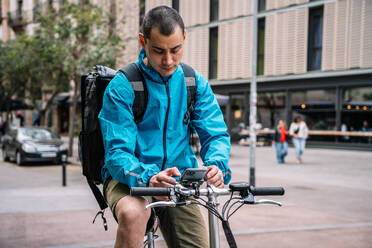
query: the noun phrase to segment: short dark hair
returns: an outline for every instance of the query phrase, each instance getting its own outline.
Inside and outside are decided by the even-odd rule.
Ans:
[[[142,25],[142,32],[145,39],[150,38],[151,30],[155,27],[159,29],[159,32],[163,35],[168,36],[174,32],[176,26],[178,25],[181,29],[183,34],[185,28],[184,27],[184,23],[182,18],[176,10],[167,6],[160,6],[152,9],[145,15]]]

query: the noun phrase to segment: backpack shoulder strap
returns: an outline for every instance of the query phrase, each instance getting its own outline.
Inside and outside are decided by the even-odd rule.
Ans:
[[[185,81],[187,89],[187,111],[185,115],[183,120],[184,124],[187,124],[189,120],[193,119],[194,103],[195,105],[196,97],[196,78],[194,69],[190,66],[186,64],[182,63],[181,64],[182,68],[184,72]]]
[[[124,74],[130,83],[134,91],[135,95],[135,97],[132,108],[135,122],[137,124],[142,121],[143,116],[146,110],[148,98],[148,94],[147,90],[146,83],[141,70],[137,64],[136,63],[132,63],[122,68],[118,71]]]

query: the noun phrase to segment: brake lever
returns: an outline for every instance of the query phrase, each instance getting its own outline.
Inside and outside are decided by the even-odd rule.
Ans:
[[[145,209],[157,207],[174,207],[179,206],[188,205],[192,203],[192,201],[183,201],[179,202],[169,201],[156,201],[158,202],[151,203],[147,205],[146,205]]]
[[[282,203],[277,201],[265,199],[258,199],[260,200],[256,200],[254,204],[269,204],[273,205],[282,206]]]
[[[250,197],[247,197],[243,199],[238,201],[239,202],[245,204],[252,204],[256,205],[261,204],[269,204],[273,205],[282,206],[282,204],[280,202],[272,200],[264,199],[262,199],[256,200]]]
[[[156,202],[151,203],[147,205],[146,205],[145,209],[147,209],[157,207],[175,207],[177,204],[175,202],[171,201],[158,201]]]

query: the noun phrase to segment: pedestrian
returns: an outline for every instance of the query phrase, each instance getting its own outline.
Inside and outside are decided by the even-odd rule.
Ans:
[[[24,126],[24,117],[21,111],[17,111],[17,116],[16,117],[19,121],[19,126],[22,127]]]
[[[369,127],[368,121],[366,120],[365,119],[362,123],[362,127],[361,127],[360,131],[365,132],[372,132],[372,127]]]
[[[370,127],[368,122],[369,121],[365,120],[362,122],[362,126],[360,130],[362,132],[372,132],[372,127]],[[361,142],[364,143],[371,143],[372,138],[370,137],[361,137]]]
[[[287,155],[288,151],[288,145],[286,136],[287,134],[286,128],[286,124],[284,120],[279,120],[277,125],[275,128],[275,132],[273,138],[272,144],[275,146],[277,160],[278,164],[285,163],[285,156]]]
[[[302,163],[302,159],[301,157],[305,149],[306,144],[306,140],[308,136],[308,128],[305,122],[303,121],[302,120],[300,116],[296,116],[290,126],[289,132],[292,137],[292,141],[295,148],[296,156],[296,161],[299,165],[300,164]]]
[[[231,178],[231,172],[228,166],[230,150],[230,140],[221,110],[207,80],[199,72],[195,71],[196,97],[192,113],[193,119],[184,120],[187,109],[187,91],[183,68],[180,64],[186,36],[183,20],[176,10],[165,6],[159,6],[151,10],[145,15],[139,40],[142,47],[136,64],[143,75],[148,93],[147,109],[140,123],[135,124],[132,108],[134,97],[134,91],[124,74],[118,72],[107,87],[104,95],[102,108],[99,117],[105,151],[105,163],[102,169],[102,177],[104,181],[104,196],[118,223],[115,247],[142,247],[147,223],[152,212],[144,209],[150,199],[130,196],[129,191],[133,186],[152,187],[170,187],[177,182],[175,177],[179,177],[185,169],[198,167],[197,159],[189,144],[191,124],[199,136],[201,144],[200,156],[207,171],[206,178],[207,182],[217,187],[223,187]],[[208,247],[207,230],[198,205],[193,204],[185,206],[164,209],[158,213],[160,228],[168,247]]]
[[[4,124],[2,120],[2,117],[0,114],[0,146],[2,142],[2,137],[4,134],[4,130],[3,132],[4,128],[3,126]]]

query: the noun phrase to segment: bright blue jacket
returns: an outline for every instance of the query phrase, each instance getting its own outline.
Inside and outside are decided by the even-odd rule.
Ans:
[[[167,168],[176,167],[182,172],[187,168],[194,168],[198,167],[196,156],[189,144],[190,132],[188,125],[183,123],[184,116],[187,110],[187,90],[183,71],[180,65],[171,76],[163,78],[152,68],[147,67],[143,61],[146,55],[143,48],[139,55],[139,59],[136,63],[140,66],[143,72],[148,92],[148,101],[146,110],[140,123],[136,124],[133,117],[132,106],[135,94],[131,85],[122,73],[118,73],[109,84],[106,89],[103,100],[103,106],[99,115],[100,124],[105,148],[105,164],[102,170],[102,176],[104,180],[110,175],[114,179],[131,187],[138,186],[145,186],[152,176]],[[231,171],[228,166],[230,150],[230,138],[219,106],[207,80],[196,70],[196,101],[194,105],[193,119],[191,123],[197,132],[201,142],[201,149],[200,154],[205,166],[216,165],[220,168],[224,175],[225,185],[231,180]]]

